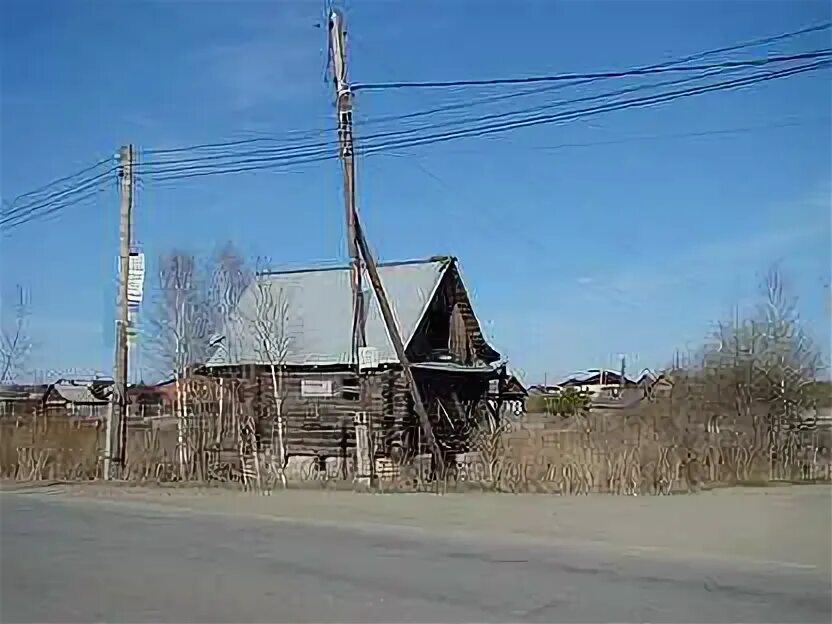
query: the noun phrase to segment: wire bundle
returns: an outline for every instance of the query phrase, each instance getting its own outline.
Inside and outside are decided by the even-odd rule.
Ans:
[[[703,94],[745,88],[827,68],[832,64],[832,52],[829,48],[786,54],[704,61],[730,52],[762,46],[831,28],[832,24],[823,24],[788,33],[703,52],[662,63],[622,70],[491,79],[436,82],[359,83],[353,86],[353,92],[413,89],[512,89],[512,91],[471,98],[428,109],[377,118],[355,123],[356,150],[359,155],[390,153],[400,149],[505,133],[523,128],[566,123],[610,112],[655,106]],[[267,136],[163,149],[143,150],[133,168],[138,180],[162,183],[198,177],[283,169],[335,159],[340,155],[335,128],[291,132],[281,136]],[[0,214],[0,228],[10,229],[62,210],[97,195],[118,169],[106,158],[85,169],[16,198]],[[639,83],[552,100],[553,92],[625,79],[638,79]],[[539,103],[486,114],[483,107],[516,99],[547,98]]]

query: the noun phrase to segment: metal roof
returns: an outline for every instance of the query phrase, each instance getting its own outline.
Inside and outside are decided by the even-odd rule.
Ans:
[[[416,362],[412,364],[412,368],[443,372],[472,374],[483,373],[490,375],[496,374],[500,364],[486,364],[474,366],[469,366],[452,362],[445,362],[439,361],[437,362]]]
[[[283,363],[287,365],[342,365],[351,363],[352,303],[349,267],[340,267],[267,273],[256,276],[257,282],[265,285],[274,301],[283,300],[286,306],[286,356]],[[379,264],[379,274],[405,345],[409,341],[453,258],[435,257],[426,260]],[[264,351],[258,347],[252,320],[257,317],[258,287],[256,283],[249,286],[242,296],[235,311],[224,326],[221,343],[206,363],[208,367],[225,365],[266,364]],[[362,282],[365,292],[367,346],[377,349],[379,364],[398,362],[366,273]]]
[[[54,390],[65,400],[72,403],[83,403],[106,404],[107,400],[99,397],[93,394],[91,389],[91,385],[83,384],[62,384],[58,383],[53,386]]]

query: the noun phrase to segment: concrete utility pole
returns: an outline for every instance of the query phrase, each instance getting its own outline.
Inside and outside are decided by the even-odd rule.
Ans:
[[[355,175],[352,124],[352,95],[346,76],[346,55],[343,17],[339,11],[332,10],[329,20],[329,41],[336,93],[336,105],[338,116],[338,131],[343,169],[348,249],[351,260],[351,281],[353,289],[353,358],[358,369],[360,348],[366,346],[365,323],[366,316],[361,285],[361,262],[362,258],[380,307],[387,330],[411,390],[414,405],[426,440],[435,458],[437,469],[441,475],[444,471],[444,459],[433,433],[431,424],[405,352],[403,340],[400,334],[368,244],[361,228],[355,203]],[[372,426],[369,411],[369,398],[365,382],[361,384],[361,393],[363,417],[356,417],[356,435],[358,450],[359,478],[368,464],[370,476],[374,468],[372,458],[367,455]],[[366,381],[359,372],[362,382]]]
[[[104,465],[104,479],[119,478],[123,462],[125,441],[122,430],[127,418],[127,385],[128,363],[127,328],[128,320],[128,281],[133,195],[133,145],[127,145],[120,149],[119,183],[120,187],[119,252],[119,265],[115,345],[114,384],[107,420]]]

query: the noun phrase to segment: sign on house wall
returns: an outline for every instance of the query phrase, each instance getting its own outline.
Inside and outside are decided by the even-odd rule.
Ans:
[[[379,367],[380,358],[378,350],[374,347],[359,347],[358,353],[359,365],[360,370],[374,369]]]
[[[333,380],[315,380],[303,379],[301,382],[301,395],[305,397],[329,397],[333,396]]]

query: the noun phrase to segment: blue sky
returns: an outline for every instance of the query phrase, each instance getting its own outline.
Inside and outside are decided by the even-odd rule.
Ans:
[[[491,139],[471,139],[366,157],[358,163],[358,202],[365,227],[382,261],[446,253],[457,256],[490,340],[530,382],[614,363],[623,352],[637,368],[666,364],[675,349],[699,344],[713,322],[753,303],[760,276],[775,262],[800,300],[802,318],[829,357],[830,339],[830,91],[828,70],[732,92],[709,94],[643,110],[620,111],[569,124],[529,128]],[[332,92],[325,78],[326,55],[323,2],[134,2],[9,0],[3,3],[0,162],[0,194],[8,199],[115,152],[126,141],[144,150],[333,126]],[[509,1],[344,1],[348,24],[350,75],[353,81],[434,80],[589,71],[645,65],[830,20],[828,1]],[[202,253],[229,239],[250,256],[268,256],[276,266],[300,266],[345,258],[339,166],[330,161],[279,171],[183,181],[175,186],[143,181],[137,197],[134,234],[150,259],[176,246]],[[110,371],[118,201],[113,188],[95,201],[13,230],[0,238],[0,265],[4,314],[15,283],[25,284],[33,304],[34,369]],[[355,97],[358,141],[362,121],[493,93],[473,88],[464,92],[363,92]],[[780,53],[829,47],[829,31],[750,53]],[[683,137],[674,135],[746,127],[756,131]]]

